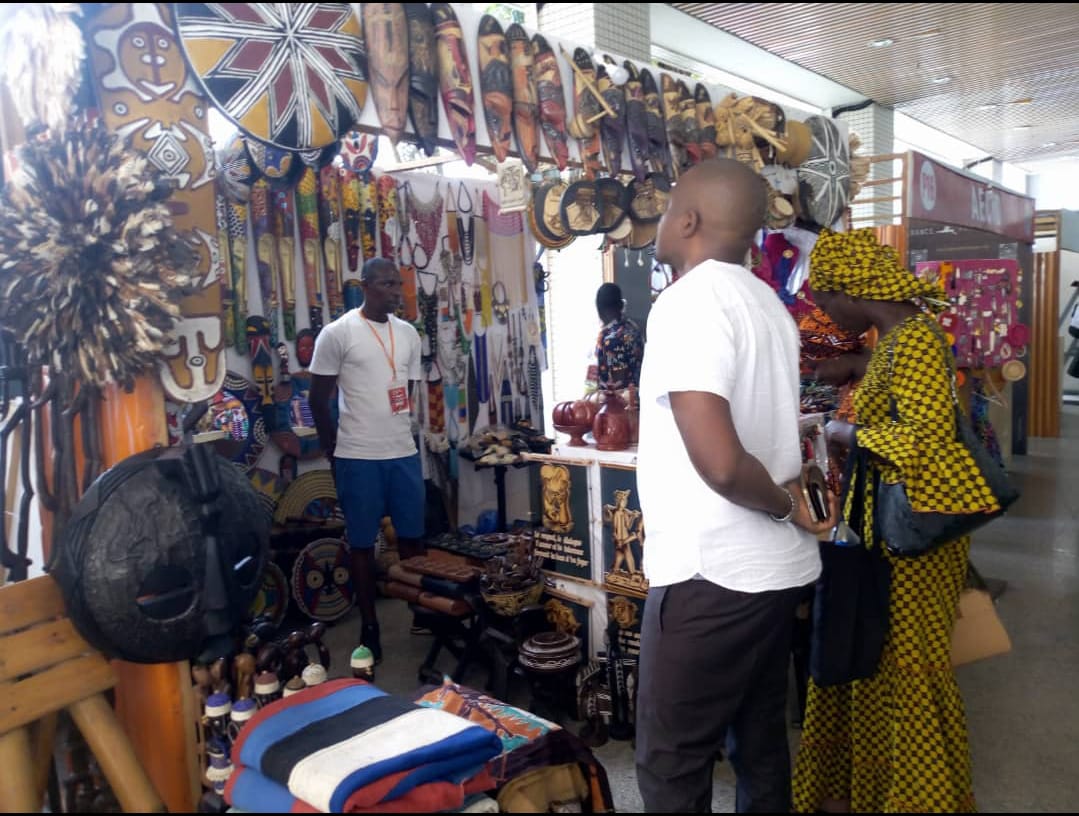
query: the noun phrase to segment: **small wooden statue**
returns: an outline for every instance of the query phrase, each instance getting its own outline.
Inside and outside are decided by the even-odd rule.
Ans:
[[[297,675],[293,677],[287,682],[283,691],[283,697],[288,697],[303,690],[306,686],[302,677]]]
[[[352,652],[350,663],[353,677],[357,679],[361,679],[373,684],[375,677],[374,668],[374,660],[372,652],[368,647],[361,645]]]
[[[252,698],[254,689],[254,679],[256,671],[256,657],[246,652],[236,656],[233,661],[233,677],[236,688],[236,700]]]
[[[272,672],[262,672],[256,677],[254,689],[256,702],[259,708],[263,708],[281,698],[281,686],[277,675]]]

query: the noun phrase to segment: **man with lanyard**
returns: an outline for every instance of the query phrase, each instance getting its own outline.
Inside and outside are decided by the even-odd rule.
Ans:
[[[740,162],[722,159],[699,163],[680,177],[658,229],[656,258],[676,271],[678,281],[663,291],[650,311],[648,340],[641,376],[640,438],[637,477],[641,508],[648,531],[643,564],[649,588],[642,622],[636,752],[638,783],[647,812],[710,811],[714,759],[725,747],[737,778],[737,812],[789,812],[792,803],[785,710],[792,621],[803,591],[821,572],[817,539],[834,525],[835,500],[828,521],[813,523],[800,488],[802,465],[799,440],[799,337],[795,324],[771,289],[745,267],[745,259],[765,215],[767,183]]]
[[[374,547],[383,516],[389,515],[396,531],[402,560],[423,553],[425,491],[420,460],[412,430],[412,394],[421,372],[421,341],[415,328],[393,314],[402,304],[402,282],[398,268],[389,260],[375,257],[365,262],[360,276],[365,302],[324,327],[317,337],[311,366],[312,382],[309,400],[319,438],[333,471],[340,505],[344,513],[351,554],[353,582],[362,620],[361,642],[370,648],[377,663],[381,660],[380,634],[375,611],[376,569]],[[339,428],[333,422],[330,403],[336,388],[339,408]]]

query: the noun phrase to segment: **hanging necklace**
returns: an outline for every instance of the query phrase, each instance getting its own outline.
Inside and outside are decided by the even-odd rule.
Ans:
[[[492,309],[495,319],[501,324],[505,326],[508,322],[510,308],[505,284],[501,279],[494,282],[491,292],[492,304]]]
[[[421,269],[416,272],[419,284],[417,294],[418,310],[421,323],[419,327],[422,335],[422,344],[421,361],[428,370],[437,352],[437,315],[438,305],[436,276],[432,273]],[[430,292],[427,282],[431,282]]]
[[[427,262],[433,257],[437,248],[444,207],[444,202],[441,192],[440,182],[436,182],[435,192],[433,198],[427,202],[420,201],[414,192],[410,182],[406,182],[404,199],[407,201],[409,218],[415,225],[420,244],[424,251]],[[422,268],[426,268],[426,262]]]
[[[457,213],[456,226],[462,259],[465,264],[471,266],[474,260],[475,246],[475,217],[473,213],[473,203],[470,193],[462,181],[457,194]],[[467,227],[465,224],[467,216]]]

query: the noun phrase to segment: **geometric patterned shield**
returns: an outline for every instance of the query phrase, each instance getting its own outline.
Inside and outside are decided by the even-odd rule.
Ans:
[[[812,145],[809,158],[797,168],[799,202],[803,214],[816,224],[823,227],[830,227],[836,222],[848,205],[850,189],[850,170],[849,147],[833,121],[822,116],[809,116],[805,122],[811,131]]]
[[[329,622],[340,618],[351,609],[353,602],[353,592],[349,551],[342,539],[322,538],[309,544],[301,550],[294,563],[291,578],[292,595],[299,609],[306,615],[316,620]]]
[[[360,116],[367,96],[366,62],[360,24],[349,3],[227,3],[221,4],[175,3],[177,30],[185,55],[206,92],[226,117],[247,133],[274,146],[290,150],[307,150],[324,147],[339,139]]]
[[[248,610],[248,617],[252,619],[260,615],[265,615],[269,617],[275,626],[279,626],[286,615],[289,602],[288,581],[282,569],[272,561],[268,561],[264,572],[259,590]]]

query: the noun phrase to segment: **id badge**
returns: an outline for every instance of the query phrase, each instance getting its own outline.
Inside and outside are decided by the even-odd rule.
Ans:
[[[407,390],[407,386],[398,382],[392,382],[388,388],[388,396],[391,412],[393,416],[409,413],[409,400]]]

